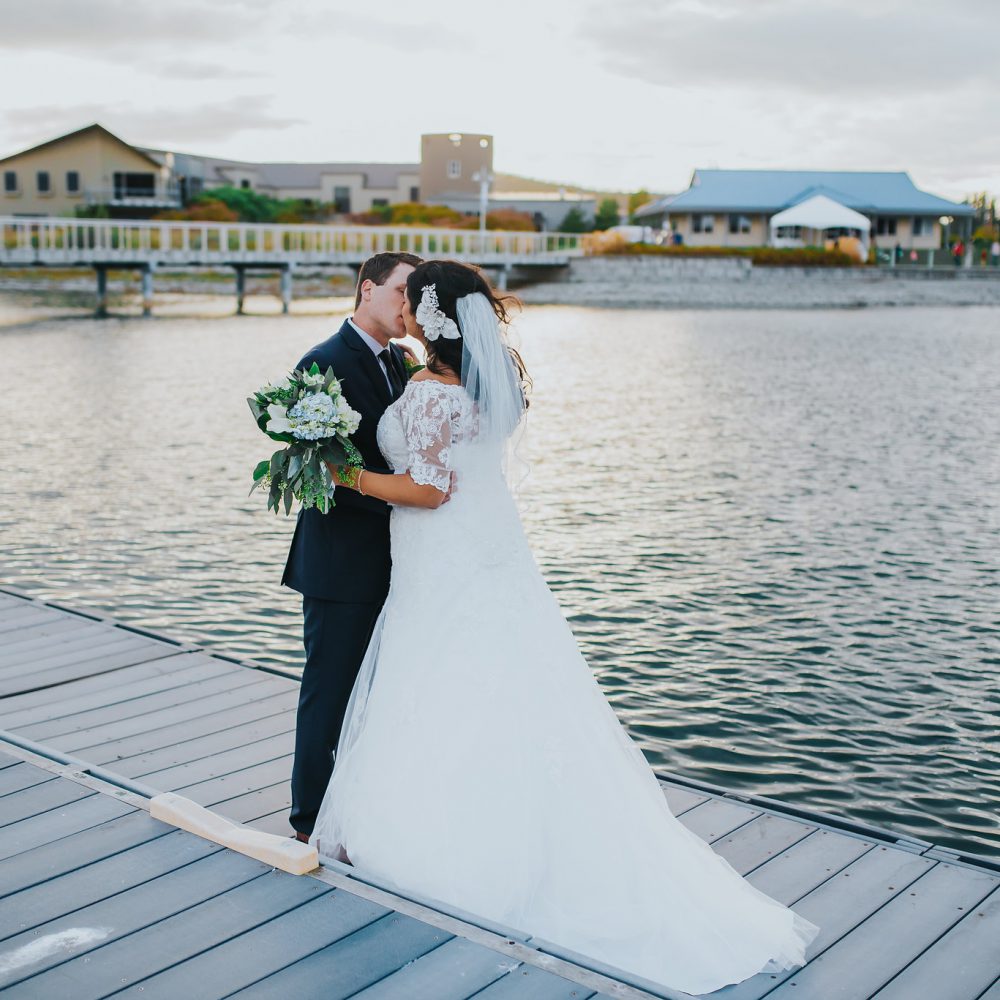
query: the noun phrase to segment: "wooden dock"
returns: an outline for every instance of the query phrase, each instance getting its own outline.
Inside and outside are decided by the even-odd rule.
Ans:
[[[310,876],[294,877],[149,818],[148,799],[157,792],[174,791],[233,819],[270,832],[287,834],[288,786],[298,682],[292,674],[236,661],[110,621],[0,588],[0,990],[13,997],[256,997],[529,1000],[687,996],[629,976],[529,935],[426,900],[397,894],[351,868],[328,860]],[[798,997],[802,1000],[1000,1000],[1000,862],[943,849],[925,841],[669,774],[660,779],[674,813],[756,886],[822,926],[805,968],[776,976],[762,975],[710,995],[727,1000]]]

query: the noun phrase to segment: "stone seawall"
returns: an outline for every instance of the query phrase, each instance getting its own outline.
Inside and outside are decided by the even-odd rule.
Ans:
[[[971,305],[1000,305],[1000,269],[944,269],[806,268],[754,267],[747,258],[683,258],[625,255],[575,259],[559,280],[520,287],[515,293],[529,304],[565,304],[591,306],[659,308],[852,308],[872,306]]]

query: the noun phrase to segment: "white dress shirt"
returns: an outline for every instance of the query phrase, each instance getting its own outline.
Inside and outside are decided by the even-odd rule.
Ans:
[[[391,395],[393,394],[393,385],[385,365],[379,356],[386,348],[362,329],[353,321],[353,317],[349,317],[348,322],[351,326],[359,335],[365,344],[371,349],[385,376],[387,384]]]

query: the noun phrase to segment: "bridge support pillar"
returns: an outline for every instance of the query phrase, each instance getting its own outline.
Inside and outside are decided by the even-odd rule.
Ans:
[[[95,266],[96,276],[96,297],[95,318],[102,319],[107,317],[107,268],[102,265]]]
[[[236,281],[236,309],[237,315],[242,315],[244,311],[245,285],[245,279],[246,271],[244,266],[235,265]]]
[[[497,273],[496,284],[497,289],[501,291],[506,291],[508,286],[508,277],[510,269],[510,265],[505,265],[500,267]]]
[[[142,313],[144,317],[150,317],[152,314],[153,298],[153,280],[155,264],[149,263],[144,266],[141,273],[142,293]]]
[[[290,262],[282,267],[280,285],[281,290],[282,310],[282,314],[289,314],[290,306],[292,299],[292,276],[293,266]]]

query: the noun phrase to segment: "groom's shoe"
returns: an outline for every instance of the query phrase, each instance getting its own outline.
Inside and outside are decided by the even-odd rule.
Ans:
[[[309,835],[299,831],[297,831],[293,835],[294,839],[300,842],[307,843],[309,842]]]

